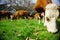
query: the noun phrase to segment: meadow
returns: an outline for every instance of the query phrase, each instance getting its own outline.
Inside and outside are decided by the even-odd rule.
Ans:
[[[23,19],[15,20],[11,21],[10,19],[5,19],[7,20],[0,20],[0,40],[26,40],[27,37],[31,38],[33,40],[60,40],[60,26],[59,28],[60,24],[60,19],[57,20],[57,24],[58,26],[59,32],[55,33],[56,34],[49,33],[44,25],[43,26],[42,19],[40,23],[38,23],[38,20],[32,19],[33,20]]]

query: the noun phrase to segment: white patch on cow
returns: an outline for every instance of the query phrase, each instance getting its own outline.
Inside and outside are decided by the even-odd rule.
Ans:
[[[45,17],[45,21],[44,19],[45,23],[44,21],[44,26],[48,26],[47,27],[48,32],[55,33],[58,31],[56,24],[56,21],[59,15],[58,6],[55,4],[53,3],[51,3],[46,6]],[[47,22],[46,17],[48,17],[50,21],[48,21]]]
[[[55,18],[51,18],[49,23],[47,20],[47,30],[50,32],[54,33],[58,31],[56,23],[56,19]]]

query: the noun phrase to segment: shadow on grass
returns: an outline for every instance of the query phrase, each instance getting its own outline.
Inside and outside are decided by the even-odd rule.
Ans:
[[[60,30],[60,21],[57,21],[57,25],[59,32]]]
[[[58,21],[57,22],[57,27],[59,31],[58,30],[59,34],[58,40],[60,40],[60,20]]]
[[[4,34],[0,33],[0,40],[5,40],[3,35]]]

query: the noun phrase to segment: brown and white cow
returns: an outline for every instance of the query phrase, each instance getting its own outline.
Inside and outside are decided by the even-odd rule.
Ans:
[[[45,12],[45,10],[46,8],[45,8],[47,4],[52,3],[51,0],[36,0],[36,3],[34,7],[34,10],[37,11],[38,13],[42,14],[42,12]],[[42,16],[42,15],[41,16]],[[43,17],[42,17],[43,18]]]

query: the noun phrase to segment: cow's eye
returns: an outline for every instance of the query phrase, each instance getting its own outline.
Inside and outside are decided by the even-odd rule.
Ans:
[[[49,23],[50,19],[47,17],[46,18],[46,19]]]

